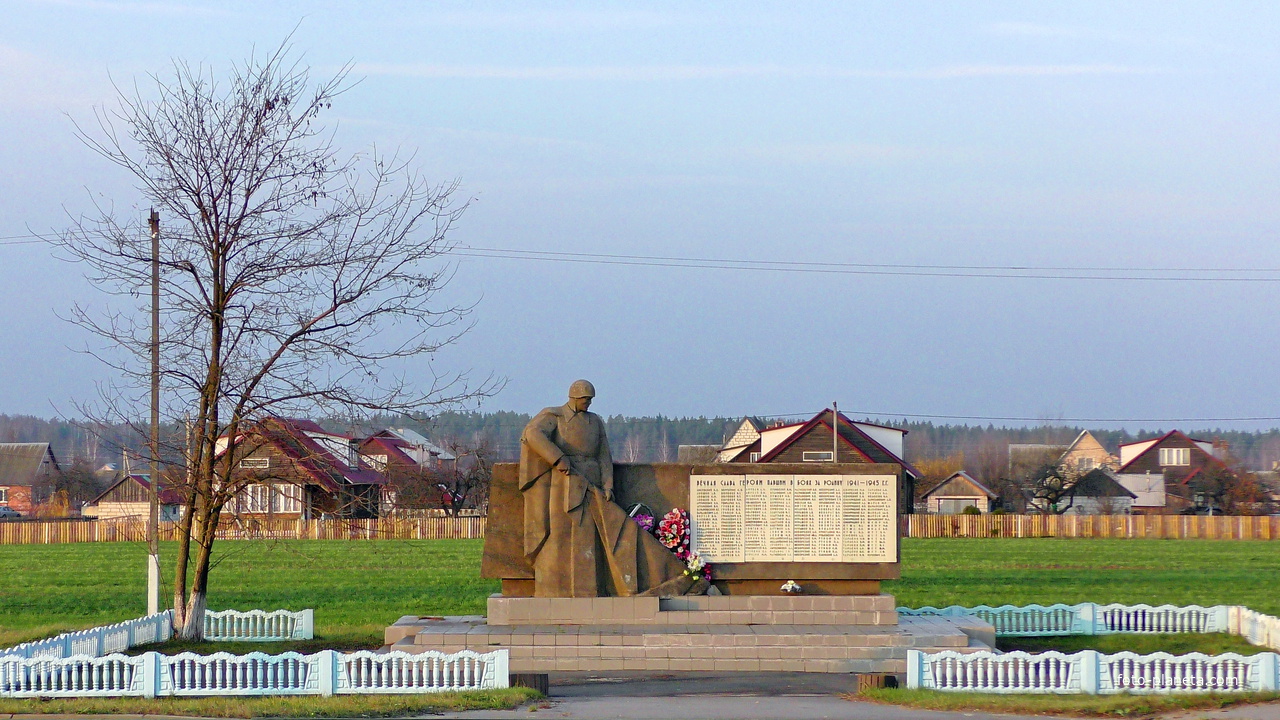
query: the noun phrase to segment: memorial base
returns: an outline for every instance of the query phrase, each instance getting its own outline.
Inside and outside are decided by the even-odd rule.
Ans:
[[[514,598],[495,595],[489,599],[489,616],[428,617],[406,616],[385,631],[386,648],[410,652],[509,649],[512,674],[630,671],[653,672],[735,672],[906,673],[907,649],[972,651],[991,649],[985,638],[995,639],[991,626],[974,618],[898,617],[892,595],[866,596],[690,596],[671,598]]]

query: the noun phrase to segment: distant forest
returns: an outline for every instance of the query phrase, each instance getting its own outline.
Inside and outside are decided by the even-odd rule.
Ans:
[[[976,471],[1006,467],[1009,443],[1068,444],[1083,428],[1059,426],[1016,428],[885,421],[889,425],[907,429],[906,459],[915,463],[963,455],[963,466]],[[356,423],[334,420],[319,420],[327,429],[356,435],[385,427],[409,427],[441,444],[456,442],[466,445],[487,444],[499,461],[518,457],[520,432],[531,417],[527,413],[501,412],[445,412],[425,421],[401,417],[373,417]],[[720,445],[742,418],[627,417],[618,415],[605,418],[613,456],[620,462],[652,462],[675,461],[678,445]],[[142,443],[124,426],[98,426],[92,429],[64,421],[0,414],[0,442],[50,442],[62,465],[81,458],[95,463],[119,462],[122,447],[137,449]],[[1190,434],[1198,439],[1226,441],[1232,454],[1250,469],[1269,470],[1280,461],[1280,428],[1259,432],[1217,430]],[[1156,437],[1168,429],[1134,432],[1092,429],[1094,436],[1114,453],[1121,443]]]

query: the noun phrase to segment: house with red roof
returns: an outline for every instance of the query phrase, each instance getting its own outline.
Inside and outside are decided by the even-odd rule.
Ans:
[[[721,448],[716,462],[743,463],[872,463],[896,465],[899,478],[900,513],[912,513],[915,481],[921,474],[902,457],[906,430],[867,422],[856,422],[833,410],[824,410],[805,422],[766,426],[757,418],[747,417]]]
[[[1195,512],[1198,508],[1195,486],[1195,480],[1205,473],[1228,471],[1225,448],[1209,441],[1194,439],[1177,430],[1173,430],[1159,437],[1120,445],[1120,468],[1116,475],[1116,480],[1127,489],[1136,494],[1131,510],[1134,514],[1174,514]]]
[[[219,441],[220,462],[234,462],[233,477],[243,488],[228,508],[233,513],[243,515],[302,518],[307,519],[325,517],[359,518],[378,517],[384,504],[382,494],[388,478],[361,454],[361,439],[328,431],[310,420],[268,417],[252,425],[232,443],[225,437]]]

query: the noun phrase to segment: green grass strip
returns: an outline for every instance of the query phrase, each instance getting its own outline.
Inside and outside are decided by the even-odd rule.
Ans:
[[[1237,705],[1280,701],[1280,693],[1141,695],[1033,695],[1029,694],[1007,695],[947,692],[885,688],[874,688],[848,698],[936,711],[973,712],[1098,717],[1139,717],[1182,710],[1216,709]]]
[[[377,695],[265,697],[145,698],[29,699],[0,699],[0,714],[93,715],[158,715],[221,718],[259,718],[292,717],[324,718],[391,717],[471,710],[501,710],[514,708],[543,696],[536,691],[526,687],[494,690],[406,695]]]

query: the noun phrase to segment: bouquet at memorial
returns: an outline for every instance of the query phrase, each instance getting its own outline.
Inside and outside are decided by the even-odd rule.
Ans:
[[[674,507],[658,523],[655,535],[660,542],[675,553],[678,558],[686,563],[685,574],[692,577],[700,574],[709,581],[711,577],[711,568],[699,555],[690,551],[690,525],[688,511]]]
[[[630,517],[646,532],[653,534],[655,530],[655,525],[656,521],[654,516],[642,513],[639,513]]]
[[[671,550],[682,560],[687,560],[689,552],[689,519],[687,511],[677,508],[673,508],[662,519],[658,524],[655,534],[658,540],[665,546]]]
[[[700,575],[709,582],[711,579],[711,567],[695,552],[690,552],[686,560],[686,569],[684,574],[690,577],[696,577]]]

